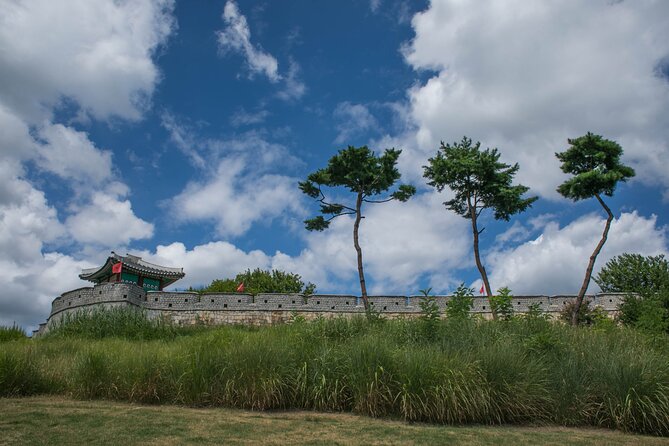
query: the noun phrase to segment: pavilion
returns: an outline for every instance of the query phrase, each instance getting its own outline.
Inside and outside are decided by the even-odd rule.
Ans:
[[[166,287],[172,284],[185,276],[182,268],[174,268],[156,265],[142,260],[141,257],[129,254],[125,256],[121,256],[112,251],[104,264],[100,267],[84,269],[79,276],[83,280],[94,282],[95,284],[120,282],[125,283],[131,283],[139,286],[148,291],[154,290],[161,291]]]

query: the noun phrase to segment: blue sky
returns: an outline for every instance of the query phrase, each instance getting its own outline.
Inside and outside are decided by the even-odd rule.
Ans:
[[[494,289],[507,285],[518,294],[577,293],[590,254],[603,230],[604,215],[595,200],[573,203],[560,198],[554,189],[565,178],[553,153],[567,149],[566,140],[590,131],[618,141],[626,151],[622,160],[636,169],[637,177],[620,187],[608,202],[617,217],[597,267],[620,253],[666,254],[669,195],[669,3],[648,1],[520,2],[511,0],[478,2],[381,0],[340,2],[256,2],[246,1],[186,2],[135,0],[50,2],[0,0],[0,211],[0,247],[6,288],[0,297],[0,324],[36,325],[48,315],[51,300],[65,290],[88,285],[77,278],[80,269],[102,263],[110,251],[135,253],[157,263],[184,267],[187,275],[176,287],[200,286],[249,268],[277,268],[298,273],[324,293],[359,293],[352,240],[352,220],[342,216],[325,233],[307,233],[301,221],[317,214],[317,206],[298,190],[297,183],[347,145],[403,149],[399,164],[405,182],[416,185],[419,192],[410,202],[373,205],[366,210],[361,232],[369,290],[373,294],[414,294],[427,287],[444,294],[463,282],[479,288],[467,221],[443,208],[451,192],[437,193],[424,183],[421,167],[443,141],[454,142],[466,135],[500,151],[505,162],[521,164],[517,179],[540,198],[530,210],[503,223],[483,216],[482,254]]]

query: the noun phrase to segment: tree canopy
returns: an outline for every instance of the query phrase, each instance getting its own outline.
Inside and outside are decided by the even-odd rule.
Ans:
[[[358,147],[349,146],[330,159],[326,168],[320,169],[308,176],[307,180],[299,183],[299,187],[303,192],[321,203],[321,213],[329,217],[318,216],[305,221],[306,229],[321,231],[329,227],[330,221],[341,215],[355,214],[356,210],[353,205],[348,206],[341,203],[327,202],[321,186],[336,187],[345,187],[350,191],[361,196],[363,202],[374,203],[384,202],[393,200],[406,201],[416,192],[415,187],[410,185],[402,185],[386,199],[372,201],[369,197],[382,194],[392,187],[401,176],[395,165],[402,150],[388,149],[379,157],[366,146]]]
[[[595,278],[595,282],[599,285],[603,292],[633,292],[645,297],[649,297],[662,291],[669,291],[669,263],[664,255],[650,256],[643,256],[639,254],[624,253],[609,260]]]
[[[561,168],[564,173],[571,174],[571,178],[562,183],[557,189],[560,194],[575,201],[594,197],[598,195],[612,196],[618,181],[625,181],[635,175],[634,169],[619,162],[623,151],[622,147],[617,143],[589,132],[585,135],[574,139],[568,139],[568,143],[571,147],[564,152],[556,153],[556,157],[562,162]]]
[[[234,279],[230,278],[213,280],[209,286],[201,290],[201,292],[236,292],[239,285],[243,283],[245,293],[253,294],[264,293],[289,293],[314,294],[316,286],[312,283],[305,284],[302,280],[300,275],[279,270],[264,270],[257,268],[252,271],[249,269],[236,275]]]
[[[424,177],[429,179],[428,184],[435,187],[441,192],[447,185],[454,193],[456,197],[444,203],[449,209],[468,219],[478,217],[484,209],[493,209],[495,219],[508,221],[511,215],[525,211],[538,197],[521,198],[530,189],[522,185],[512,185],[513,178],[519,169],[519,164],[509,165],[499,161],[500,154],[497,149],[480,149],[480,141],[473,144],[470,138],[464,137],[461,141],[451,145],[442,143],[435,157],[428,160],[428,165],[424,167]]]

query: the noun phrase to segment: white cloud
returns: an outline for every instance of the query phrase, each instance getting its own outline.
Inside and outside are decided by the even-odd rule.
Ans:
[[[222,18],[227,26],[222,30],[217,32],[219,48],[219,51],[224,54],[228,52],[236,52],[243,55],[247,64],[251,74],[264,74],[272,82],[278,82],[281,78],[278,72],[278,62],[272,55],[264,51],[258,46],[254,46],[251,42],[251,33],[245,16],[241,14],[237,5],[234,1],[228,0],[225,5]]]
[[[360,137],[369,131],[378,129],[379,125],[377,121],[366,106],[359,104],[354,104],[347,101],[337,104],[333,112],[333,116],[338,123],[336,127],[338,134],[334,142],[339,144],[344,143],[352,145],[357,145],[351,140]]]
[[[186,273],[186,277],[175,284],[176,288],[183,289],[191,286],[196,287],[207,285],[214,279],[231,278],[241,271],[258,268],[267,269],[270,264],[270,259],[263,251],[256,250],[245,252],[225,241],[218,241],[196,246],[189,251],[183,243],[176,242],[166,246],[159,245],[154,253],[145,252],[140,255],[147,260],[158,264],[176,267],[183,267]]]
[[[65,98],[75,101],[85,112],[102,119],[115,115],[129,119],[139,119],[159,79],[159,72],[151,58],[176,27],[172,15],[174,4],[173,0],[129,0],[125,1],[103,0],[99,1],[75,0],[63,3],[49,0],[23,1],[2,0],[0,7],[3,12],[0,18],[0,95],[2,102],[30,121],[40,120]]]
[[[222,159],[231,155],[244,157],[254,164],[254,168],[261,171],[265,171],[282,167],[300,165],[301,161],[289,153],[288,149],[283,145],[267,141],[265,132],[252,130],[244,132],[227,139],[207,138],[201,138],[189,123],[169,113],[162,113],[162,125],[170,134],[170,139],[178,149],[188,157],[192,165],[201,169],[216,168]]]
[[[382,0],[370,0],[369,5],[370,3],[370,10],[374,13],[376,13],[379,9],[382,3]]]
[[[491,285],[495,289],[507,285],[517,294],[574,294],[578,292],[582,283],[589,258],[601,237],[605,221],[600,215],[592,214],[582,217],[562,228],[554,221],[545,222],[541,234],[534,239],[518,246],[496,250],[485,257],[490,274]],[[597,259],[593,277],[608,260],[625,252],[646,255],[666,254],[669,250],[666,228],[657,227],[657,216],[646,218],[634,212],[623,214],[613,221],[607,242]],[[588,292],[597,291],[597,285],[592,281]]]
[[[282,90],[277,93],[278,97],[286,101],[297,100],[301,98],[307,91],[306,85],[299,79],[300,71],[300,66],[295,60],[291,59],[289,65],[288,75],[284,79],[284,86]]]
[[[459,269],[472,266],[462,258],[469,258],[471,249],[467,221],[447,211],[440,205],[444,198],[442,194],[430,193],[421,195],[405,203],[394,202],[367,206],[360,234],[368,291],[373,294],[400,293],[416,293],[420,287],[433,287],[435,292],[446,292],[457,283],[456,276]],[[316,284],[320,292],[359,294],[356,257],[352,238],[353,222],[351,218],[345,216],[334,219],[329,229],[322,232],[308,232],[301,228],[306,246],[299,254],[292,256],[279,251],[270,254],[257,250],[246,252],[226,241],[216,241],[188,249],[179,241],[168,246],[159,246],[155,253],[147,252],[140,254],[149,260],[161,264],[184,267],[186,278],[175,285],[179,288],[206,285],[214,279],[231,277],[248,268],[279,269],[299,274],[305,282],[310,281]]]
[[[269,111],[263,109],[255,112],[249,112],[242,108],[233,114],[230,119],[230,123],[235,127],[246,125],[258,124],[264,122],[266,118],[270,115]]]
[[[300,197],[296,179],[281,175],[263,173],[255,168],[251,168],[250,160],[242,156],[231,156],[220,161],[218,168],[211,178],[203,182],[191,182],[185,190],[173,199],[171,205],[179,211],[175,214],[183,221],[191,221],[210,220],[215,222],[218,234],[236,236],[244,234],[254,223],[269,222],[287,212],[298,214],[302,212],[300,204]]]
[[[648,1],[616,2],[601,0],[586,2],[522,2],[518,0],[469,2],[450,0],[433,0],[426,11],[415,15],[412,22],[416,37],[406,45],[403,52],[408,63],[417,70],[437,70],[428,81],[409,90],[411,120],[416,130],[404,137],[413,153],[407,157],[415,174],[422,162],[436,150],[441,139],[446,142],[459,141],[464,134],[482,142],[484,146],[498,147],[506,161],[521,163],[518,180],[546,197],[557,197],[556,187],[564,178],[553,152],[567,149],[566,139],[591,131],[619,141],[625,150],[625,161],[633,163],[641,181],[669,187],[669,178],[663,173],[669,161],[669,82],[657,74],[658,63],[669,54],[669,3]]]
[[[56,211],[53,207],[49,206],[43,193],[35,189],[26,181],[9,176],[2,179],[0,183],[0,188],[3,192],[2,195],[6,198],[0,206],[0,250],[6,258],[19,264],[26,263],[41,255],[43,243],[55,241],[58,237],[64,234],[64,230],[58,219]],[[0,162],[0,173],[4,173],[13,166]]]
[[[39,137],[44,140],[44,144],[39,145],[37,150],[38,154],[37,161],[39,166],[44,170],[49,171],[63,178],[72,180],[76,183],[84,183],[88,185],[98,185],[111,177],[112,169],[111,152],[97,149],[89,139],[87,134],[59,124],[47,124],[39,129]]]
[[[22,263],[17,263],[6,257],[0,260],[0,266],[3,272],[3,292],[0,296],[0,325],[6,326],[16,323],[30,330],[35,329],[38,323],[45,321],[49,314],[52,300],[64,291],[86,286],[78,277],[80,269],[95,266],[87,262],[74,260],[72,257],[57,253],[47,253],[43,255],[39,254],[28,262]]]
[[[185,125],[177,120],[175,116],[168,112],[164,112],[161,117],[161,125],[170,133],[170,139],[174,144],[190,161],[195,167],[204,168],[208,165],[201,153],[203,143],[197,140],[191,130]]]
[[[122,199],[127,192],[125,186],[116,183],[117,189],[106,192],[94,192],[89,203],[81,207],[71,216],[67,218],[65,223],[72,238],[79,242],[110,247],[116,247],[134,240],[149,238],[153,235],[154,225],[135,216],[129,200]]]
[[[363,211],[365,216],[360,228],[360,237],[368,292],[375,294],[394,293],[416,293],[418,289],[426,286],[433,287],[435,291],[443,292],[456,282],[457,269],[469,266],[468,258],[471,249],[467,221],[454,214],[447,212],[441,204],[444,198],[442,194],[428,193],[414,197],[406,203],[394,202],[367,205]],[[326,231],[305,234],[306,248],[296,257],[274,256],[274,264],[294,270],[323,288],[327,287],[334,292],[348,292],[359,293],[357,274],[356,253],[353,246],[353,219],[346,215],[335,219]]]

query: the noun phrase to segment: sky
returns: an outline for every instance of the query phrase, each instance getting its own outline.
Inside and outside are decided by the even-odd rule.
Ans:
[[[481,254],[494,290],[507,285],[516,294],[577,294],[587,263],[604,227],[605,215],[596,200],[568,201],[555,191],[565,179],[554,153],[568,149],[567,139],[592,132],[618,142],[624,149],[622,161],[635,169],[636,176],[605,199],[615,215],[608,241],[596,262],[595,272],[611,258],[626,252],[653,255],[669,253],[669,1],[434,0],[262,1],[239,0],[192,2],[165,0],[0,0],[0,309],[0,324],[33,328],[49,315],[51,300],[67,290],[91,285],[77,278],[82,268],[100,266],[111,252],[136,254],[153,263],[184,268],[186,275],[174,288],[203,287],[215,279],[231,277],[248,268],[282,269],[317,284],[317,292],[359,294],[351,216],[341,216],[324,232],[307,232],[302,221],[318,215],[318,205],[296,186],[343,147],[367,145],[378,154],[391,147],[403,150],[398,163],[403,183],[416,185],[419,193],[406,203],[371,204],[365,208],[360,237],[370,295],[414,295],[424,288],[445,295],[463,282],[478,289],[481,283],[473,259],[470,223],[442,205],[453,196],[448,189],[438,192],[426,184],[422,168],[443,142],[452,143],[465,136],[500,151],[503,162],[521,165],[515,179],[539,198],[530,210],[498,223],[490,212],[482,214]],[[340,200],[352,200],[350,192],[330,191]]]

